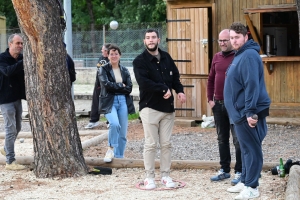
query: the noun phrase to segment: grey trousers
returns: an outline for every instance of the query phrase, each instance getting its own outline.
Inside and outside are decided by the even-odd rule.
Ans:
[[[14,146],[17,136],[21,129],[22,115],[22,104],[21,100],[17,100],[17,101],[5,104],[1,104],[0,106],[2,115],[3,115],[5,126],[5,133],[6,131],[5,138],[5,144],[4,149],[6,153],[6,163],[11,164],[14,160],[15,162],[15,155]]]
[[[140,116],[142,121],[144,132],[145,137],[144,152],[144,164],[146,172],[146,178],[155,178],[155,160],[156,152],[159,145],[160,147],[160,165],[161,177],[169,176],[170,172],[171,160],[171,154],[172,150],[171,137],[174,124],[175,113],[168,113],[160,112],[150,108],[143,108],[140,112]]]

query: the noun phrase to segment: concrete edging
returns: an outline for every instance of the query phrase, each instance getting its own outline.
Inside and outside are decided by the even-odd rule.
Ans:
[[[293,165],[290,169],[288,180],[286,188],[286,195],[285,199],[288,200],[293,200],[300,199],[300,188],[299,190],[300,182],[300,166],[298,165]]]

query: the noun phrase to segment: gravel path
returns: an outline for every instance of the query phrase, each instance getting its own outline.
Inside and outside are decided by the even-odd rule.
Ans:
[[[37,179],[31,171],[13,172],[4,170],[4,166],[0,166],[0,199],[110,199],[184,199],[188,198],[195,199],[232,199],[237,195],[226,192],[226,190],[230,185],[230,180],[213,183],[208,178],[217,172],[213,170],[172,170],[171,175],[175,180],[180,180],[186,183],[185,187],[175,190],[147,191],[137,189],[135,185],[144,179],[144,173],[143,169],[113,169],[113,175],[109,176],[97,175],[88,175],[83,177],[60,180],[58,179]],[[216,134],[214,128],[208,129],[203,129],[199,127],[174,127],[172,139],[173,143],[173,147],[172,159],[177,160],[203,160],[218,161],[218,150]],[[299,143],[300,139],[300,127],[293,126],[269,125],[269,132],[263,143],[264,158],[265,162],[278,162],[281,156],[285,162],[288,158],[294,161],[300,160],[300,147]],[[260,180],[260,187],[261,197],[256,199],[284,199],[287,178],[283,179],[276,176],[271,175],[269,171],[262,171],[262,177]],[[129,124],[128,139],[128,143],[126,153],[126,158],[142,159],[143,143],[142,125],[136,121]],[[85,156],[103,157],[106,150],[106,142],[93,147],[91,147],[84,151]],[[89,119],[79,119],[77,123],[79,130],[83,130]],[[22,131],[30,131],[30,127],[28,122],[23,122]],[[3,122],[0,122],[0,132],[4,132]],[[231,143],[232,155],[232,160],[235,160],[233,146]],[[97,129],[105,129],[104,121]],[[4,140],[0,140],[0,145],[3,145]],[[21,144],[26,144],[27,140]]]
[[[218,161],[219,156],[216,133],[214,128],[203,129],[200,127],[179,127],[175,126],[173,132],[172,138],[173,146],[172,159],[177,160],[201,160]],[[279,162],[279,158],[282,157],[284,161],[291,158],[294,162],[300,160],[300,147],[299,143],[300,139],[300,126],[288,126],[269,124],[268,127],[268,133],[263,143],[264,162]],[[128,140],[126,154],[126,158],[142,159],[143,143],[144,145],[142,124],[137,121],[134,121],[129,123],[128,136]],[[79,130],[87,130],[83,128],[88,122],[88,118],[79,118],[77,125]],[[22,131],[26,132],[31,131],[29,122],[22,122]],[[106,129],[106,125],[105,122],[100,122],[100,126],[94,129]],[[236,160],[235,159],[234,147],[231,140],[232,161]],[[0,121],[0,132],[5,132],[3,122]],[[106,143],[94,147],[99,150],[102,146],[106,147]],[[96,156],[100,156],[107,150],[104,149],[105,151],[101,152]],[[86,155],[90,157],[94,155]]]

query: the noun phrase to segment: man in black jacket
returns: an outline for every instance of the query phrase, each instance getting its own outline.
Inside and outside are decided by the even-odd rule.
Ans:
[[[21,170],[27,168],[24,166],[16,163],[14,145],[17,136],[21,129],[22,113],[22,104],[21,99],[25,99],[25,85],[23,65],[23,56],[21,53],[23,49],[23,41],[20,35],[14,34],[9,37],[8,42],[9,48],[4,52],[0,54],[0,104],[1,112],[4,118],[6,135],[5,136],[5,144],[3,148],[1,146],[0,151],[2,155],[6,156],[6,165],[5,169],[10,170]]]
[[[152,29],[148,29],[145,34],[144,43],[146,49],[143,53],[136,57],[133,63],[135,77],[139,86],[140,94],[140,100],[139,105],[140,115],[143,125],[145,137],[144,154],[144,164],[146,172],[146,178],[144,182],[145,189],[154,189],[156,186],[154,180],[155,161],[156,149],[159,143],[161,150],[160,163],[161,179],[161,183],[170,188],[175,187],[175,184],[169,176],[171,163],[171,152],[172,146],[170,141],[175,118],[174,107],[174,98],[171,90],[175,90],[179,102],[185,103],[186,99],[180,79],[179,71],[170,55],[166,52],[158,48],[160,40],[158,32]]]

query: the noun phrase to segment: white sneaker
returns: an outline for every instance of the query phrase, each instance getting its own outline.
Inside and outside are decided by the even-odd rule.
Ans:
[[[259,193],[258,188],[253,189],[253,188],[247,186],[246,185],[242,191],[241,191],[239,195],[234,198],[238,200],[245,199],[251,199],[259,197]]]
[[[244,183],[240,182],[238,183],[234,186],[227,189],[227,191],[233,193],[237,193],[241,192],[244,188]]]
[[[6,151],[5,153],[4,147],[1,147],[0,149],[0,153],[4,156],[6,156]]]
[[[97,122],[91,122],[86,126],[84,127],[87,129],[91,129],[99,125],[101,123]]]
[[[175,187],[175,183],[171,180],[173,179],[168,176],[163,177],[161,179],[161,183],[165,185],[166,187],[170,188],[174,188]]]
[[[14,161],[10,164],[6,163],[5,169],[8,170],[21,170],[26,169],[26,166],[18,164],[16,163],[18,162]]]
[[[156,187],[156,186],[153,178],[146,178],[144,181],[144,183],[145,189],[149,190],[157,188]]]
[[[112,160],[114,157],[114,151],[112,149],[108,149],[104,158],[104,162],[112,162]]]

